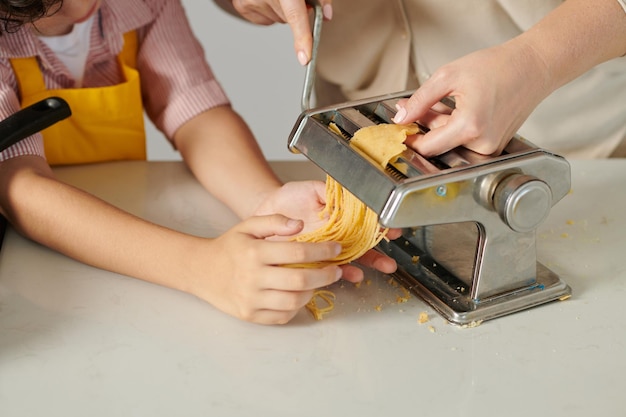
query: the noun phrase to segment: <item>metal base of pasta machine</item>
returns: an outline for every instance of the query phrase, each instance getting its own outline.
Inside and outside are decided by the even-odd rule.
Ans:
[[[570,296],[571,290],[558,276],[536,261],[536,229],[545,219],[552,207],[570,191],[570,164],[560,156],[539,148],[516,134],[500,156],[479,155],[464,148],[457,148],[435,158],[426,158],[409,149],[385,167],[378,166],[369,157],[350,145],[350,139],[359,128],[381,123],[392,123],[397,99],[410,96],[410,91],[373,98],[303,111],[292,131],[289,140],[289,150],[303,154],[378,214],[380,224],[385,227],[404,229],[403,237],[390,242],[382,242],[377,248],[395,258],[399,266],[395,279],[423,298],[450,322],[461,325],[470,325]]]
[[[476,298],[473,294],[480,289],[471,287],[481,285],[473,282],[474,267],[478,250],[478,241],[479,225],[470,222],[455,224],[404,229],[403,237],[392,241],[382,241],[377,248],[393,258],[398,262],[398,269],[392,276],[403,286],[426,302],[449,322],[463,326],[474,326],[484,321],[520,311],[545,303],[569,297],[571,293],[570,287],[553,272],[540,263],[536,262],[536,273],[519,283],[513,288],[482,298]],[[512,260],[503,264],[514,267],[516,261]],[[434,236],[438,236],[436,241],[429,241]],[[498,282],[498,276],[494,275],[493,280]]]

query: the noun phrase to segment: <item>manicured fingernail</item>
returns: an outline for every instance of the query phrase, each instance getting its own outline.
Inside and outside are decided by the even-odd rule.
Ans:
[[[302,66],[305,66],[309,61],[309,59],[307,55],[304,51],[299,51],[297,54],[297,58],[299,62]]]
[[[395,116],[392,120],[395,122],[393,123],[402,123],[405,118],[407,114],[407,112],[405,108],[398,106],[396,106],[397,110],[397,112]]]
[[[323,15],[326,20],[331,20],[332,18],[333,13],[332,6],[329,4],[327,4],[323,6]]]

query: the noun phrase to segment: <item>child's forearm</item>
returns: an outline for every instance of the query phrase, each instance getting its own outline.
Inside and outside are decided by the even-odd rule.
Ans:
[[[6,168],[12,161],[3,163],[2,182],[2,205],[3,213],[17,230],[27,237],[68,256],[89,265],[181,290],[188,290],[183,269],[187,257],[202,239],[180,233],[145,221],[114,207],[91,195],[54,179],[43,161],[32,169],[20,169],[7,174]],[[10,181],[10,187],[6,187],[6,181]]]
[[[230,207],[241,219],[250,216],[268,194],[277,190],[282,184],[273,172],[264,157],[252,133],[242,118],[229,107],[223,106],[211,109],[193,118],[177,131],[174,138],[176,145],[184,160],[196,177],[208,191]]]

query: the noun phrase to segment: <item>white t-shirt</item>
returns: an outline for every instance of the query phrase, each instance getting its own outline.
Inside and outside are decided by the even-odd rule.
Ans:
[[[76,81],[75,88],[81,87],[86,62],[90,44],[90,34],[94,18],[93,14],[88,20],[74,25],[71,32],[65,35],[55,36],[40,36],[39,38],[54,52],[70,71]]]

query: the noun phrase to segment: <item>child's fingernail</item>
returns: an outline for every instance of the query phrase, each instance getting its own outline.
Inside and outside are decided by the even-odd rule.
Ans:
[[[288,227],[296,228],[301,226],[301,220],[295,219],[288,219],[287,222]]]
[[[308,63],[309,59],[307,55],[304,51],[299,51],[297,54],[297,58],[299,62],[302,66],[306,65]]]
[[[407,114],[407,112],[405,108],[403,107],[397,106],[397,112],[393,119],[394,123],[399,123],[403,122]]]

